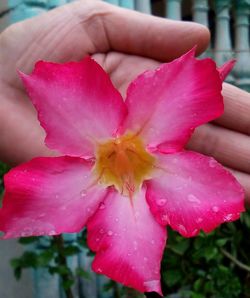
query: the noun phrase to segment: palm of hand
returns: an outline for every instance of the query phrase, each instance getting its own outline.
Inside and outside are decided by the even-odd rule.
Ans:
[[[178,23],[140,15],[135,12],[128,12],[108,5],[98,1],[84,1],[84,4],[77,2],[60,8],[36,18],[12,26],[3,33],[0,38],[0,86],[1,90],[0,99],[0,120],[1,138],[0,155],[2,160],[15,164],[28,160],[34,156],[51,155],[58,154],[48,149],[44,144],[45,133],[40,126],[36,116],[36,112],[28,99],[16,72],[16,68],[26,73],[31,72],[36,61],[43,60],[58,62],[81,59],[87,55],[91,55],[109,73],[114,84],[124,96],[128,85],[140,72],[157,67],[160,60],[171,60],[191,48],[194,44],[198,44],[198,51],[203,50],[208,41],[208,35],[204,28],[191,24]],[[233,169],[241,183],[246,187],[248,197],[250,192],[249,182],[250,164],[245,161],[250,159],[250,143],[246,128],[250,125],[247,117],[242,117],[236,128],[234,120],[238,116],[234,106],[235,104],[227,91],[226,106],[226,113],[218,122],[223,128],[209,124],[197,130],[189,145],[190,148],[214,156],[225,165]],[[243,100],[237,104],[238,110],[244,106],[244,110],[250,111],[249,95],[231,86],[227,86],[229,91],[235,92],[234,96],[243,96]],[[233,140],[230,144],[227,154],[223,154],[220,147],[224,144],[218,144],[218,140],[223,133]],[[244,146],[235,147],[236,137],[243,139]],[[166,36],[166,30],[171,31],[171,36]],[[236,158],[232,160],[232,152],[236,153]]]

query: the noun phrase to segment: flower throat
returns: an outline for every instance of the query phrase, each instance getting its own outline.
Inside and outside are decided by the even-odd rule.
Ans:
[[[114,185],[118,191],[127,196],[132,197],[134,192],[139,189],[139,187],[144,180],[149,178],[149,175],[152,171],[155,159],[146,151],[142,142],[138,136],[130,134],[127,134],[108,141],[98,146],[96,154],[96,163],[94,169],[101,182],[107,186],[111,186]]]

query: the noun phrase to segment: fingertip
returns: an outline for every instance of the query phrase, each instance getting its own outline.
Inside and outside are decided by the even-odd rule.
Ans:
[[[189,30],[192,30],[192,40],[193,44],[197,45],[196,52],[196,56],[197,56],[203,53],[207,48],[210,42],[211,37],[210,30],[205,26],[204,25],[192,22],[191,24],[191,22],[188,24],[192,25],[192,29]]]

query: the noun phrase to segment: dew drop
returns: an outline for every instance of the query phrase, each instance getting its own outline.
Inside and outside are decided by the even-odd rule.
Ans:
[[[102,269],[101,268],[97,268],[96,272],[97,270],[97,273],[102,273]]]
[[[165,199],[161,199],[157,200],[157,205],[160,206],[164,206],[166,204],[167,200]]]
[[[52,230],[48,232],[48,236],[49,234],[51,236],[56,234],[56,231],[54,230]]]
[[[113,234],[114,233],[110,230],[107,232],[108,236],[112,236]]]
[[[55,198],[58,199],[59,197],[59,195],[57,194],[55,194]]]
[[[96,242],[99,242],[100,240],[100,238],[96,238]]]
[[[149,258],[145,257],[142,259],[146,262],[149,260],[147,259]]]
[[[200,201],[195,195],[191,194],[188,195],[188,200],[191,202],[199,204],[200,202]]]
[[[27,228],[25,231],[21,232],[21,237],[26,237],[31,235],[32,233],[32,231],[31,230]]]
[[[191,232],[191,236],[195,236],[197,234],[198,230],[199,229],[195,229]]]
[[[103,203],[101,203],[99,207],[100,211],[101,210],[105,209],[105,204]]]
[[[152,281],[147,281],[143,283],[144,286],[147,292],[151,292],[155,291],[155,289],[159,287],[159,282],[160,284],[159,280],[150,280]]]
[[[233,216],[233,214],[229,214],[224,217],[224,221],[228,221],[232,220]]]
[[[80,193],[80,194],[82,198],[86,196],[86,190],[82,190]]]
[[[99,233],[102,234],[104,233],[104,230],[102,229],[100,229]]]
[[[165,223],[163,224],[168,224],[170,222],[169,218],[167,214],[163,214],[161,217],[161,220]]]
[[[182,233],[187,234],[187,232],[186,228],[182,225],[181,224],[177,226],[179,227],[179,232]]]
[[[218,206],[213,206],[212,209],[213,212],[217,213],[219,210]]]
[[[151,241],[152,246],[153,245],[155,244],[155,240],[153,238]]]
[[[216,161],[215,160],[211,158],[209,161],[209,165],[212,169],[213,168],[216,166]]]
[[[120,220],[117,218],[115,218],[115,222],[118,222]]]
[[[39,218],[41,218],[45,216],[46,214],[45,213],[41,213],[40,215],[39,213]]]
[[[199,218],[196,219],[197,224],[198,223],[200,223],[204,220],[203,219],[199,217]]]

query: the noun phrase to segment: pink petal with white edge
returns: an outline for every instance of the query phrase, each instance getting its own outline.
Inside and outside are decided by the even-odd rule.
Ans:
[[[244,211],[244,193],[242,188],[235,178],[218,163],[212,158],[193,152],[186,151],[174,154],[158,154],[157,157],[160,168],[153,179],[147,182],[147,190],[146,197],[151,210],[154,215],[160,224],[165,225],[169,225],[185,237],[195,236],[202,230],[209,232],[222,223],[236,220],[240,217],[240,213]]]
[[[45,141],[49,148],[58,150],[64,154],[75,156],[82,156],[86,157],[93,156],[94,146],[96,142],[109,137],[116,132],[122,120],[125,116],[127,112],[126,107],[121,96],[112,84],[108,76],[101,67],[93,60],[89,56],[80,62],[71,62],[63,64],[59,64],[40,61],[36,63],[35,68],[31,75],[20,74],[29,95],[34,105],[38,112],[38,117],[42,127],[46,130],[47,136]]]
[[[214,61],[208,58],[202,60],[198,60],[194,57],[195,49],[194,49],[172,62],[163,64],[157,69],[153,71],[148,71],[141,75],[130,84],[127,93],[126,103],[128,107],[128,114],[123,129],[140,133],[151,151],[158,150],[165,153],[174,152],[181,150],[188,140],[194,129],[198,126],[219,117],[223,112],[223,101],[221,93],[222,83]]]
[[[228,61],[220,67],[218,69],[220,76],[222,81],[224,81],[233,68],[236,62],[236,60],[232,59]]]
[[[90,248],[97,253],[92,266],[95,272],[104,274],[113,279],[129,287],[132,287],[141,292],[157,292],[161,295],[160,274],[160,268],[161,260],[166,240],[166,229],[157,223],[149,210],[145,197],[145,191],[144,189],[137,193],[131,201],[128,197],[123,197],[117,191],[112,190],[105,200],[102,207],[98,211],[90,220],[87,225],[88,235],[88,243]]]
[[[29,236],[50,235],[54,235],[66,232],[79,232],[84,226],[89,217],[93,215],[106,195],[107,191],[93,184],[91,173],[91,164],[80,158],[64,157],[58,157],[56,158],[36,158],[11,170],[5,177],[5,194],[3,200],[3,206],[0,210],[0,230],[6,233],[2,238],[9,238]]]

